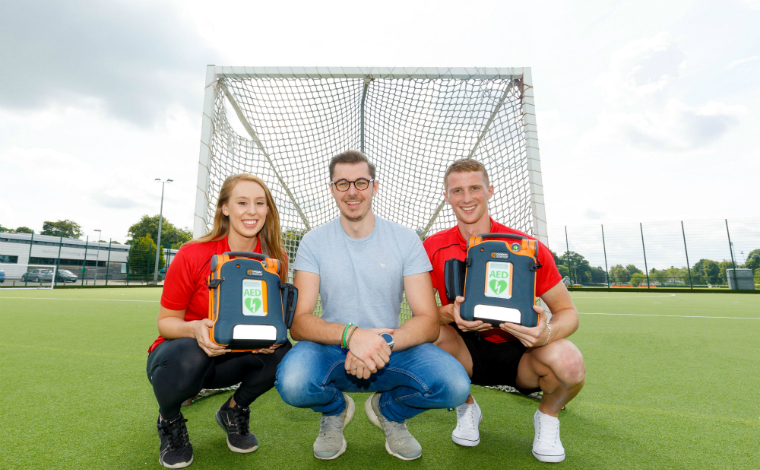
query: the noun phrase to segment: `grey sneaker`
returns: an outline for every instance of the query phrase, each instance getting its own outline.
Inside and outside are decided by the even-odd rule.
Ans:
[[[388,453],[403,460],[414,460],[421,457],[422,448],[418,442],[409,432],[406,426],[405,422],[396,422],[387,420],[380,411],[379,407],[380,393],[375,393],[365,402],[365,411],[368,417],[373,424],[382,429],[386,437],[385,447]]]
[[[346,407],[340,415],[328,416],[323,415],[320,422],[320,433],[313,446],[315,457],[322,460],[330,460],[335,459],[344,453],[347,447],[347,443],[343,435],[343,431],[352,419],[355,411],[355,404],[351,397],[344,393],[343,395],[346,402]]]

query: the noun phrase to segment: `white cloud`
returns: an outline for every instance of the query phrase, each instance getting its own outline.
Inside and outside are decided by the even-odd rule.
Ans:
[[[754,56],[753,56],[741,59],[735,60],[729,63],[726,67],[727,70],[735,67],[742,64],[753,61],[758,60],[760,56],[756,55]]]
[[[622,143],[649,151],[677,152],[699,148],[717,141],[728,131],[737,126],[740,117],[748,112],[742,105],[731,106],[713,100],[704,104],[690,105],[674,96],[681,71],[686,65],[683,54],[668,32],[661,32],[650,38],[639,39],[628,43],[611,55],[609,70],[600,76],[596,83],[606,92],[606,105],[599,115],[597,127],[585,137],[585,145],[594,147],[601,140],[618,146]]]
[[[753,9],[757,9],[760,10],[760,0],[741,0],[741,2],[745,4],[749,7]]]

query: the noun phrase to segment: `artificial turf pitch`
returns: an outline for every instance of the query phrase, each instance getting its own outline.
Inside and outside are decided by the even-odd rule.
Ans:
[[[423,446],[422,459],[405,463],[385,453],[382,433],[364,416],[363,405],[369,394],[353,394],[358,411],[345,433],[349,449],[336,461],[325,462],[314,459],[311,448],[319,428],[319,416],[310,410],[296,409],[283,403],[274,389],[253,403],[251,425],[261,444],[255,453],[244,455],[231,453],[213,416],[228,394],[203,399],[184,409],[195,457],[192,469],[281,468],[528,468],[628,469],[760,468],[758,386],[760,330],[760,294],[572,293],[580,314],[581,328],[570,338],[583,352],[588,372],[584,390],[560,415],[566,460],[559,464],[540,464],[531,454],[533,431],[531,420],[537,401],[476,386],[472,390],[484,413],[479,447],[461,448],[449,439],[456,420],[454,412],[430,410],[409,421],[409,428]],[[0,344],[0,469],[46,468],[158,468],[157,406],[145,374],[146,350],[155,337],[160,288],[117,288],[113,289],[0,290],[0,322],[4,337]]]

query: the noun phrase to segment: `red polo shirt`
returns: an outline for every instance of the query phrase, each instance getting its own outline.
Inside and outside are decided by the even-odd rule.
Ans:
[[[227,236],[220,240],[202,243],[192,243],[182,246],[172,261],[167,271],[160,303],[164,307],[171,310],[185,310],[184,321],[191,321],[204,319],[209,317],[209,291],[206,281],[211,272],[210,261],[212,255],[232,251],[229,246]],[[166,339],[160,335],[151,346],[147,352],[151,352]],[[261,253],[261,244],[259,239],[253,252]],[[283,268],[286,272],[288,268],[286,264]]]
[[[460,233],[457,225],[449,229],[441,231],[427,238],[423,243],[425,249],[433,267],[431,274],[433,287],[438,290],[442,305],[448,305],[448,300],[445,295],[444,272],[444,266],[446,261],[453,258],[464,260],[466,256],[467,246],[467,241]],[[561,278],[551,253],[545,245],[539,241],[538,260],[542,266],[537,270],[536,287],[536,295],[540,296],[560,282]],[[517,340],[512,335],[497,328],[481,332],[481,336],[488,341],[498,343]],[[524,233],[510,228],[496,222],[491,218],[491,228],[490,233],[508,233],[526,236],[535,240],[535,238]]]

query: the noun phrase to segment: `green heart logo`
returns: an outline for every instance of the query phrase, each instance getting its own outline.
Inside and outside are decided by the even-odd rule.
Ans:
[[[489,285],[491,288],[497,295],[502,293],[506,288],[507,287],[507,283],[506,282],[502,280],[498,281],[494,279],[490,281]]]
[[[260,308],[262,303],[260,299],[256,298],[252,298],[250,297],[245,299],[245,305],[248,309],[250,312],[254,313]]]

